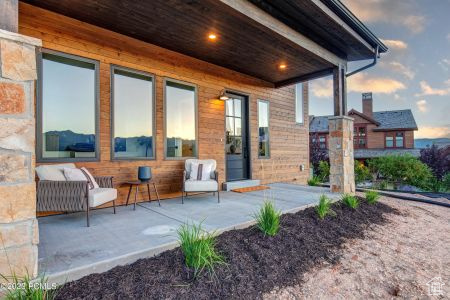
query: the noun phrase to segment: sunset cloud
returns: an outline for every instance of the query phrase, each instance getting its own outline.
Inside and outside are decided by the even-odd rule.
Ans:
[[[419,111],[423,113],[428,111],[427,102],[427,101],[423,99],[418,101],[417,100],[416,104]]]
[[[420,84],[421,89],[421,93],[418,93],[414,96],[444,96],[450,94],[450,87],[444,88],[439,89],[433,88],[425,81],[421,81]],[[447,87],[449,85],[447,81],[446,83]]]
[[[415,134],[415,138],[450,138],[450,125],[445,125],[447,126],[435,126],[437,127],[429,126],[419,126],[418,130]]]
[[[399,40],[390,40],[382,39],[381,41],[389,48],[392,50],[404,50],[408,48],[408,44],[406,42]]]
[[[356,16],[364,22],[380,22],[392,24],[404,27],[412,33],[416,34],[421,32],[424,30],[426,22],[426,18],[418,12],[420,12],[412,1],[373,0],[367,0],[363,1],[357,0],[343,0],[344,4],[348,6],[352,12],[354,12]]]
[[[347,84],[349,92],[370,92],[384,94],[391,94],[397,92],[395,91],[406,89],[406,86],[401,82],[394,79],[389,78],[385,77],[370,77],[363,73],[358,73],[348,78]]]
[[[356,93],[370,92],[384,94],[391,94],[396,92],[396,91],[405,89],[406,87],[403,83],[394,79],[382,77],[370,77],[362,73],[358,73],[348,78],[347,83],[347,88],[348,92],[358,92]],[[311,91],[314,96],[320,98],[331,98],[333,95],[333,80],[328,78],[321,78],[323,79],[318,79],[311,82]]]
[[[395,61],[386,64],[386,67],[392,71],[396,72],[402,75],[411,80],[415,77],[415,72],[413,71],[408,67],[404,65],[399,62]]]

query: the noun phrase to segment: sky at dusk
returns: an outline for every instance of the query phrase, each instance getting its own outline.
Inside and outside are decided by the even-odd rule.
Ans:
[[[374,111],[405,109],[411,109],[419,127],[416,138],[430,138],[445,137],[450,138],[450,0],[341,0],[345,5],[388,46],[389,52],[383,55],[376,66],[348,78],[347,84],[348,92],[348,107],[361,111],[361,92],[373,92],[374,104]],[[310,115],[329,115],[333,113],[332,96],[332,80],[329,76],[310,82]],[[350,71],[371,61],[363,61],[349,64]]]

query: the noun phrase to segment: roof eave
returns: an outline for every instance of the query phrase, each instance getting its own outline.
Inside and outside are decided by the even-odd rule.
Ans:
[[[381,40],[376,37],[374,33],[373,33],[343,4],[338,0],[320,0],[328,6],[342,19],[365,40],[369,43],[375,48],[378,46],[378,52],[383,53],[387,52],[388,48]]]

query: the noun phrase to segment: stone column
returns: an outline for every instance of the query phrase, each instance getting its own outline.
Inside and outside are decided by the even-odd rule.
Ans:
[[[7,276],[11,275],[11,271],[22,277],[27,273],[34,278],[37,274],[37,245],[39,240],[36,213],[36,195],[34,175],[35,159],[35,128],[34,105],[34,85],[37,77],[36,64],[36,48],[41,46],[40,40],[0,29],[0,274]]]
[[[331,192],[345,193],[349,193],[353,194],[355,191],[354,166],[353,143],[353,119],[347,116],[337,116],[333,117],[329,117],[329,141],[328,139],[329,147],[330,169],[330,186]]]

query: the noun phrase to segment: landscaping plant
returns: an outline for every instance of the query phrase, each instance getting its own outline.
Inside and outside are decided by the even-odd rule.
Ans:
[[[354,162],[354,167],[355,181],[357,184],[362,182],[371,178],[371,176],[369,168],[364,165],[365,164],[356,160]]]
[[[259,212],[255,214],[255,218],[257,223],[257,227],[266,235],[273,236],[278,232],[280,225],[280,220],[281,212],[276,210],[272,202],[268,201],[265,201]]]
[[[194,269],[194,278],[206,268],[213,273],[216,266],[225,263],[223,256],[218,253],[216,249],[216,238],[215,234],[206,232],[203,231],[201,224],[197,225],[193,224],[192,225],[184,224],[178,229],[178,233],[180,244],[180,246],[185,258],[185,264],[189,267]]]
[[[438,146],[433,144],[432,146],[425,149],[421,149],[419,158],[421,162],[425,163],[431,170],[434,175],[438,181],[441,181],[446,174],[450,171],[450,157],[447,153],[447,149],[444,147],[439,148]]]
[[[359,205],[359,200],[354,196],[349,194],[345,194],[344,196],[343,194],[341,201],[347,206],[353,209],[356,209]]]
[[[307,184],[310,186],[316,186],[320,184],[321,183],[320,179],[316,176],[311,177],[313,178],[308,179]]]
[[[398,185],[401,184],[408,184],[420,188],[428,189],[429,181],[433,176],[428,166],[416,158],[410,155],[388,155],[381,157],[375,158],[368,161],[369,168],[375,173],[390,182]]]
[[[315,207],[315,209],[320,219],[324,219],[326,216],[327,215],[335,215],[335,213],[331,208],[332,200],[325,196],[326,195],[321,195],[319,204]]]
[[[380,197],[379,193],[377,191],[369,190],[371,191],[366,191],[365,194],[366,201],[370,204],[375,204],[378,200]]]
[[[320,181],[323,182],[327,181],[329,179],[330,171],[330,166],[328,162],[326,161],[320,161],[318,167],[318,175],[317,175]]]

